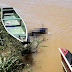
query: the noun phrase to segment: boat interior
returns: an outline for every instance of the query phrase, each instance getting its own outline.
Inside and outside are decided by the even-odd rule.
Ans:
[[[26,29],[24,24],[22,20],[18,15],[13,8],[3,8],[3,10],[2,8],[3,12],[2,16],[3,14],[2,18],[4,25],[8,31],[9,32],[14,36],[19,39],[23,41],[25,38],[26,40]]]
[[[66,57],[72,68],[72,55],[70,51],[68,51],[65,57]]]

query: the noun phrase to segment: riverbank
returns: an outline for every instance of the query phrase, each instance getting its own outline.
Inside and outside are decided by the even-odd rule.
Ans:
[[[23,45],[23,43],[22,43],[13,37],[9,34],[8,33],[5,29],[1,21],[1,17],[0,20],[0,71],[3,72],[4,71],[5,72],[9,72],[7,71],[12,72],[19,72],[17,71],[22,72],[23,68],[25,72],[25,70],[28,71],[28,67],[29,69],[33,61],[32,52],[33,48],[37,48],[35,47],[39,45],[39,40],[35,39],[37,40],[34,39],[34,40],[29,43],[31,44]],[[1,8],[0,10],[0,18],[1,16]]]

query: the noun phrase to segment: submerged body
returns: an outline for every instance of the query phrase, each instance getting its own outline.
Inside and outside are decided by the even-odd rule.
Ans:
[[[1,15],[2,22],[4,26],[8,33],[14,37],[18,40],[22,42],[27,41],[27,29],[25,23],[23,21],[15,11],[13,8],[2,8],[1,12],[2,10],[2,15],[1,13],[2,17]]]

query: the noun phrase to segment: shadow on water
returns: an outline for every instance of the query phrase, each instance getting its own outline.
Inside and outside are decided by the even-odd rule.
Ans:
[[[25,62],[28,64],[33,65],[33,58],[32,53],[25,56]]]

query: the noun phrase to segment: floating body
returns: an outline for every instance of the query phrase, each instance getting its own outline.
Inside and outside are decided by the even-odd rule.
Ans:
[[[60,54],[61,52],[61,57],[62,61],[61,62],[65,71],[66,72],[72,72],[72,55],[69,50],[65,49],[63,49],[59,48]]]
[[[27,40],[27,29],[25,24],[22,19],[18,14],[18,13],[15,12],[14,8],[9,7],[11,8],[8,7],[6,8],[2,8],[1,11],[1,19],[4,26],[4,27],[8,33],[18,40],[22,42],[26,42]]]

